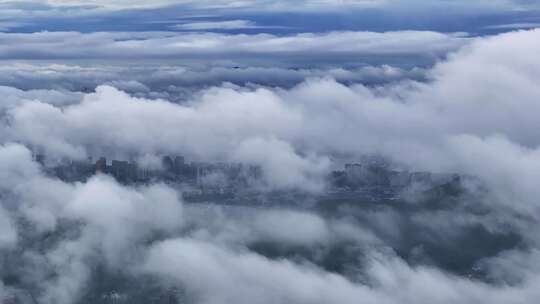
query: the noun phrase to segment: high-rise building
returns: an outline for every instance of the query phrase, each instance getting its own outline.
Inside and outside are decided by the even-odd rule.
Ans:
[[[174,169],[175,173],[179,174],[182,172],[185,165],[185,158],[182,156],[176,156],[174,159]]]
[[[163,166],[166,171],[172,171],[174,168],[175,167],[173,159],[169,156],[164,156],[162,160]]]
[[[95,169],[96,173],[99,172],[103,173],[107,173],[107,161],[105,157],[101,157],[96,163],[95,165]]]

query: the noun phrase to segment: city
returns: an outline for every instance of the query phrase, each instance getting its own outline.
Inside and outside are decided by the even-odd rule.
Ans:
[[[126,185],[146,185],[156,183],[165,183],[182,191],[183,197],[189,201],[221,200],[238,202],[244,200],[255,200],[262,191],[268,196],[274,195],[276,200],[287,202],[286,196],[293,194],[314,196],[327,200],[344,199],[349,200],[362,199],[376,202],[398,200],[403,191],[414,186],[422,186],[425,190],[444,189],[453,189],[439,195],[457,194],[462,186],[461,181],[466,177],[455,174],[441,174],[393,169],[389,162],[381,158],[364,156],[359,163],[344,164],[343,169],[329,172],[325,178],[325,189],[320,193],[303,193],[297,189],[269,189],[264,187],[264,172],[261,167],[239,163],[211,162],[187,162],[184,156],[165,155],[161,159],[161,166],[152,169],[141,167],[136,161],[114,160],[109,161],[103,156],[94,161],[90,158],[85,161],[65,161],[48,164],[44,155],[34,153],[34,160],[42,165],[46,174],[60,179],[66,182],[83,182],[97,174],[105,174],[113,177],[120,183]]]

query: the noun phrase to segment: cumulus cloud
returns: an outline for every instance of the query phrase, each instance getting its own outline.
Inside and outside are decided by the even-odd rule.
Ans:
[[[279,149],[292,156],[302,151],[323,155],[381,152],[408,164],[429,169],[467,171],[471,174],[484,174],[467,165],[454,146],[461,140],[471,136],[480,142],[488,142],[491,136],[504,136],[502,140],[524,146],[519,149],[534,149],[537,142],[533,135],[515,126],[515,116],[526,130],[535,130],[536,122],[534,115],[536,87],[531,81],[539,76],[531,57],[535,46],[529,43],[539,32],[532,31],[505,35],[495,38],[481,40],[453,56],[451,60],[442,63],[431,71],[432,81],[427,84],[413,83],[412,88],[401,90],[396,101],[396,90],[381,91],[360,85],[346,86],[328,78],[310,80],[290,90],[265,88],[245,89],[226,87],[209,89],[187,105],[177,105],[164,101],[135,99],[110,87],[100,87],[96,93],[87,95],[81,103],[61,108],[42,102],[28,102],[10,111],[10,128],[6,131],[13,140],[21,140],[58,154],[83,157],[86,149],[95,143],[128,151],[139,149],[150,153],[179,151],[212,158],[233,158],[235,152],[254,160],[254,155],[244,153],[244,147],[258,138],[275,139],[288,143],[292,148]],[[523,53],[520,60],[509,62],[504,58],[517,50]],[[505,76],[486,83],[488,70]],[[270,153],[280,163],[277,153]],[[525,106],[516,107],[516,101]],[[475,113],[485,113],[481,118]],[[526,40],[527,46],[519,47]]]
[[[400,90],[398,101],[395,89],[383,91],[359,85],[347,86],[328,78],[312,79],[289,90],[265,88],[245,89],[224,86],[207,90],[186,105],[177,105],[161,100],[136,99],[111,87],[100,87],[96,93],[87,95],[81,103],[61,108],[42,101],[27,102],[9,111],[10,125],[6,132],[11,140],[21,140],[56,154],[84,157],[87,150],[97,143],[102,146],[127,151],[141,150],[145,153],[179,152],[211,158],[235,159],[235,154],[263,165],[267,154],[275,160],[269,168],[276,168],[275,164],[290,168],[285,159],[296,160],[299,176],[312,176],[308,168],[324,168],[321,158],[299,157],[299,153],[313,153],[321,155],[367,153],[384,153],[400,161],[418,167],[440,170],[454,170],[477,175],[490,175],[480,165],[470,166],[460,150],[466,144],[458,144],[468,138],[489,145],[493,136],[502,136],[501,142],[520,145],[517,151],[534,150],[538,142],[530,131],[536,128],[534,112],[537,87],[533,84],[538,72],[531,57],[537,47],[531,43],[539,31],[529,31],[480,40],[434,68],[430,73],[433,80],[426,84],[412,83],[412,87]],[[261,138],[268,144],[274,139],[287,143],[275,145],[287,158],[278,153],[258,154],[255,148],[246,150],[245,146],[252,146]],[[519,60],[510,62],[506,58],[517,51],[523,53]],[[505,75],[491,81],[486,73]],[[525,129],[517,128],[515,124],[516,118]],[[516,101],[523,105],[517,108]]]
[[[15,276],[20,277],[29,284],[38,284],[35,291],[41,303],[71,303],[80,297],[91,275],[95,257],[101,257],[110,267],[122,267],[123,261],[129,261],[130,253],[134,256],[137,244],[141,244],[153,233],[178,229],[182,223],[182,205],[176,191],[162,185],[154,185],[137,189],[122,187],[110,178],[98,176],[84,184],[68,184],[46,177],[32,160],[30,151],[23,146],[11,144],[0,147],[0,164],[7,167],[1,171],[10,176],[0,180],[3,198],[2,206],[10,209],[11,216],[2,208],[2,232],[0,240],[0,249],[15,249],[18,229],[26,242],[35,233],[38,238],[51,233],[63,235],[58,241],[43,239],[39,240],[43,247],[32,247],[25,244],[22,248],[24,254],[17,263]],[[28,222],[30,226],[15,225],[15,220]],[[32,267],[29,277],[25,277],[26,267]]]
[[[295,303],[348,303],[356,302],[360,298],[367,303],[375,301],[376,297],[370,296],[365,287],[356,287],[350,282],[339,276],[298,267],[286,261],[271,261],[257,255],[248,253],[236,253],[205,243],[188,240],[170,240],[157,245],[150,250],[148,259],[143,268],[150,272],[169,277],[187,287],[190,297],[199,303],[218,303],[224,300],[241,303],[255,301],[262,303],[269,303],[273,302],[284,303],[288,302]]]

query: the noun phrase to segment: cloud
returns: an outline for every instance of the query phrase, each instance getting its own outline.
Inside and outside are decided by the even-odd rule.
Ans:
[[[19,27],[23,25],[24,25],[24,23],[20,23],[8,21],[0,21],[0,31],[4,32],[7,31],[8,31],[13,28]]]
[[[2,264],[2,290],[27,292],[43,303],[73,303],[94,295],[85,294],[100,273],[113,274],[144,289],[154,282],[165,295],[173,285],[178,300],[195,303],[357,303],[359,298],[368,303],[533,303],[538,298],[537,235],[539,165],[538,112],[540,31],[531,29],[472,41],[425,73],[427,82],[403,80],[377,86],[340,82],[308,69],[299,75],[315,76],[291,87],[225,84],[193,92],[181,104],[161,99],[137,98],[109,85],[99,86],[94,93],[75,93],[59,90],[21,90],[2,86],[7,102],[2,105],[0,161],[1,224],[0,253],[9,261]],[[307,200],[280,210],[267,206],[220,206],[216,203],[184,204],[176,190],[161,184],[124,186],[101,174],[84,182],[67,183],[43,173],[40,165],[33,161],[30,148],[54,157],[80,159],[92,154],[137,157],[152,166],[160,154],[183,154],[195,159],[242,162],[261,166],[268,189],[321,191],[333,161],[353,159],[365,154],[380,154],[409,169],[468,174],[482,181],[482,191],[443,201],[347,204],[335,202],[315,206]],[[322,35],[274,36],[202,35],[201,50],[221,39],[247,39],[253,53],[267,54],[259,49],[271,46],[273,52],[306,52],[308,47],[325,46],[338,55],[344,47],[331,44],[358,37],[359,33],[333,33]],[[358,50],[375,50],[409,43],[414,51],[425,38],[398,41],[404,33],[370,34],[362,46],[346,46]],[[98,42],[106,35],[129,38],[112,43],[133,50],[139,43],[131,33],[89,35]],[[43,73],[102,73],[75,66],[43,67]],[[123,80],[115,82],[112,71],[111,84],[149,93],[151,85]],[[444,264],[446,252],[468,253],[472,256],[459,256],[463,264],[453,267]],[[210,68],[209,79],[222,79],[229,69]],[[138,38],[165,39],[168,33],[144,33]],[[44,33],[39,39],[58,39],[67,33]],[[330,69],[330,76],[346,74],[345,79],[356,79],[346,71]],[[247,67],[242,80],[262,69]],[[295,75],[278,68],[267,73]],[[28,39],[27,35],[7,36],[11,39]],[[85,41],[86,34],[68,33]],[[386,41],[372,42],[372,35]]]
[[[274,242],[278,244],[293,245],[309,245],[328,242],[331,234],[326,222],[316,215],[306,213],[289,211],[272,211],[270,212],[261,212],[257,214],[254,223],[256,233],[259,239],[269,242]]]
[[[255,301],[261,303],[357,303],[359,298],[364,303],[439,303],[447,301],[458,301],[462,303],[474,303],[488,299],[492,303],[516,303],[532,301],[537,294],[531,284],[524,288],[502,288],[498,289],[486,284],[455,277],[427,268],[412,268],[398,259],[376,253],[371,259],[367,272],[372,286],[356,284],[338,275],[322,272],[308,266],[303,266],[284,261],[273,261],[252,253],[238,252],[221,248],[207,243],[186,239],[178,239],[162,242],[152,247],[143,269],[186,288],[187,297],[197,303],[218,303],[224,300],[239,303],[249,303]]]
[[[0,147],[0,164],[6,177],[0,180],[0,187],[3,197],[1,213],[3,230],[0,239],[0,250],[9,249],[15,250],[18,232],[25,243],[29,238],[38,237],[41,248],[24,244],[13,275],[20,278],[31,286],[37,284],[36,296],[42,303],[72,303],[80,297],[91,276],[95,257],[112,267],[123,267],[123,263],[130,260],[129,252],[144,241],[154,233],[171,232],[182,226],[182,205],[177,192],[163,185],[152,185],[135,189],[121,186],[110,178],[102,176],[97,176],[83,184],[67,184],[45,176],[40,170],[38,164],[33,162],[30,151],[23,146],[12,144]],[[43,238],[43,236],[54,232],[62,237],[57,240]],[[11,209],[8,214],[3,208]],[[26,222],[21,226],[20,221]]]
[[[506,29],[510,30],[525,29],[537,28],[540,27],[540,23],[509,23],[511,24],[506,24],[494,25],[483,27],[486,29]]]
[[[212,30],[226,30],[243,29],[247,29],[262,28],[254,23],[254,22],[246,20],[228,20],[226,21],[216,21],[196,22],[180,24],[173,26],[174,29],[183,30],[197,31]]]
[[[9,214],[7,214],[7,211],[2,208],[0,210],[0,226],[2,232],[0,234],[0,250],[8,248],[12,248],[16,245],[17,239],[17,232],[13,222]]]
[[[300,176],[320,175],[308,171],[314,168],[324,168],[324,161],[320,157],[298,156],[306,153],[320,156],[337,154],[382,153],[410,165],[435,170],[458,171],[472,175],[489,176],[479,164],[470,164],[459,149],[464,145],[459,141],[470,137],[488,145],[506,141],[511,145],[521,145],[516,151],[528,151],[534,154],[538,142],[531,130],[536,130],[537,120],[532,114],[537,106],[535,99],[537,88],[531,80],[538,76],[533,54],[538,30],[508,34],[488,39],[481,39],[435,67],[429,75],[433,80],[425,84],[412,83],[410,88],[373,89],[360,85],[347,86],[327,78],[309,80],[289,90],[266,88],[247,89],[225,86],[206,90],[185,105],[176,105],[165,101],[137,99],[109,87],[100,87],[96,93],[87,95],[81,103],[61,108],[42,102],[28,102],[10,111],[10,127],[5,131],[12,140],[24,141],[53,153],[81,157],[99,145],[126,152],[139,150],[145,153],[162,153],[180,152],[205,158],[245,159],[263,165],[268,162],[268,172],[278,173],[277,164],[287,168],[297,168]],[[266,160],[264,150],[256,146],[279,147],[279,152],[269,153],[273,158]],[[517,50],[521,53],[520,59],[508,61]],[[294,160],[297,165],[288,167],[286,159]],[[502,76],[496,79],[489,77],[492,72]],[[520,121],[521,129],[515,126],[516,117]],[[262,139],[263,145],[255,144]]]
[[[184,0],[136,1],[73,1],[18,0],[0,2],[0,23],[5,23],[4,30],[15,32],[44,31],[123,31],[130,29],[153,31],[160,30],[169,30],[169,24],[184,23],[188,19],[195,17],[192,21],[200,24],[195,26],[207,26],[219,20],[230,20],[234,22],[251,20],[257,24],[254,29],[252,24],[242,24],[242,29],[237,28],[232,31],[239,32],[295,32],[363,29],[380,30],[419,29],[427,30],[487,32],[480,27],[491,24],[485,22],[489,20],[507,20],[506,23],[528,23],[530,15],[536,13],[540,7],[536,1],[500,0],[451,1],[401,0],[276,0],[236,1],[230,0],[198,1]],[[493,18],[481,18],[476,22],[471,22],[471,16],[485,16],[489,15]],[[296,15],[288,20],[283,18],[284,13],[289,16]],[[415,15],[415,21],[411,21],[410,15]],[[340,20],[331,23],[324,20]],[[96,18],[101,19],[99,23],[94,22]],[[434,13],[439,15],[432,19]],[[322,20],[317,23],[311,20]]]
[[[280,178],[268,178],[275,181],[284,180],[279,167],[298,170],[298,177],[319,176],[325,167],[324,155],[352,155],[366,153],[383,153],[401,162],[424,169],[454,171],[487,177],[492,172],[485,172],[480,163],[471,164],[459,149],[466,146],[459,141],[469,137],[489,145],[505,141],[522,146],[515,150],[534,154],[538,142],[531,130],[536,130],[537,121],[534,112],[537,87],[530,81],[538,76],[533,54],[538,30],[508,34],[488,39],[481,39],[435,67],[430,73],[431,81],[427,83],[411,83],[409,88],[373,89],[360,85],[347,86],[329,78],[311,79],[291,89],[219,87],[206,90],[182,106],[161,100],[150,100],[134,98],[111,87],[100,87],[96,93],[87,95],[81,103],[61,108],[40,101],[28,102],[9,111],[11,125],[5,131],[11,140],[23,141],[54,154],[82,157],[100,146],[128,153],[139,150],[143,153],[167,153],[178,152],[205,158],[237,160],[242,159],[262,165],[268,164],[268,173]],[[284,183],[308,185],[302,179],[292,179]],[[279,149],[273,153],[268,153],[259,147],[274,147]],[[521,54],[520,59],[508,61],[517,49]],[[502,76],[493,80],[487,73],[496,73]],[[524,128],[516,128],[516,117]],[[485,113],[481,117],[475,113]]]
[[[39,0],[35,1],[22,0],[2,1],[16,7],[19,3],[21,7],[29,9],[33,6],[42,7],[46,6],[57,7],[87,7],[90,9],[94,7],[98,7],[116,10],[142,8],[151,8],[171,6],[181,6],[194,9],[226,9],[230,8],[256,10],[283,10],[287,9],[298,10],[328,10],[373,8],[377,7],[390,8],[403,5],[403,0],[284,0],[268,1],[262,0],[248,1],[226,0],[199,1],[187,0],[161,0],[152,2],[140,0],[135,1],[117,0],[112,1],[96,0],[87,1],[71,0]],[[490,2],[485,0],[465,1],[455,1],[449,4],[445,1],[429,1],[419,0],[413,2],[413,6],[419,7],[429,5],[473,7],[481,7],[485,8],[494,7],[500,7],[513,9],[530,7],[535,5],[535,1],[509,0],[499,0]]]
[[[38,94],[38,90],[49,90],[50,94],[77,95],[68,91],[90,91],[101,85],[106,84],[127,92],[137,97],[161,98],[173,101],[185,101],[197,92],[205,88],[230,83],[241,86],[256,85],[290,88],[299,84],[309,78],[331,77],[344,84],[360,83],[372,86],[401,81],[408,79],[422,81],[426,79],[426,68],[402,68],[388,65],[376,66],[364,66],[356,68],[336,68],[330,67],[292,68],[286,65],[282,67],[274,61],[274,67],[266,66],[250,66],[240,62],[209,63],[198,65],[168,65],[156,66],[152,65],[130,66],[107,64],[90,66],[70,64],[50,64],[30,61],[28,62],[10,62],[0,67],[0,84],[5,85],[6,96],[19,96],[22,92],[16,94],[14,87],[25,90],[27,95]],[[58,104],[69,104],[65,97],[57,96]],[[36,99],[29,95],[26,99]],[[74,98],[75,102],[81,98]]]
[[[308,33],[286,36],[277,36],[269,34],[245,35],[232,35],[209,33],[133,32],[129,33],[107,32],[82,34],[77,32],[45,32],[25,34],[0,33],[0,59],[104,59],[114,59],[118,60],[139,58],[152,59],[230,59],[250,58],[254,61],[264,57],[281,60],[291,57],[304,56],[325,60],[342,62],[351,58],[369,55],[390,56],[419,56],[423,58],[432,58],[443,55],[464,45],[469,40],[465,34],[447,34],[432,32],[403,31],[382,33],[368,32],[335,32],[319,34]]]
[[[324,187],[323,181],[320,177],[329,171],[330,161],[326,158],[315,155],[309,155],[305,157],[298,155],[292,146],[286,142],[272,138],[267,139],[256,137],[241,141],[233,154],[232,159],[245,163],[250,163],[260,166],[266,179],[273,186],[284,189],[289,188],[306,190],[316,192]]]
[[[264,303],[276,302],[281,303],[351,303],[361,298],[367,302],[375,301],[374,297],[370,296],[365,287],[355,287],[352,283],[337,275],[319,273],[313,270],[299,268],[287,261],[271,261],[257,255],[248,253],[237,253],[208,244],[189,240],[171,240],[158,244],[150,250],[149,257],[143,268],[149,272],[169,277],[187,287],[189,297],[197,303],[217,303],[224,300],[228,302],[245,303],[253,301]]]
[[[86,1],[72,0],[42,0],[32,1],[24,0],[20,1],[17,0],[13,1],[2,1],[14,7],[20,7],[28,9],[32,8],[32,4],[41,7],[85,7],[89,10],[94,9],[97,7],[112,10],[139,9],[146,9],[173,6],[179,6],[191,9],[199,10],[214,9],[212,10],[220,9],[224,10],[233,8],[238,9],[261,10],[275,10],[296,9],[303,8],[304,10],[326,8],[334,9],[355,8],[361,8],[379,6],[384,1],[370,0],[350,0],[346,1],[324,0],[313,0],[289,1],[285,0],[273,1],[258,0],[252,1],[222,0],[205,0],[201,1],[187,0],[161,0],[152,2],[141,0],[132,1],[118,0],[111,1],[97,0]]]

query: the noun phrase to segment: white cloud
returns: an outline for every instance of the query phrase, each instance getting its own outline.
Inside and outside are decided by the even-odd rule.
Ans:
[[[374,0],[295,0],[290,1],[284,0],[271,1],[261,0],[204,0],[200,1],[190,0],[159,0],[155,1],[139,0],[132,1],[124,0],[115,0],[111,1],[99,0],[79,1],[81,0],[35,0],[33,1],[23,0],[7,1],[0,1],[0,3],[29,3],[44,4],[56,7],[68,7],[93,6],[116,10],[123,9],[164,7],[174,5],[178,5],[196,9],[228,9],[232,8],[239,9],[252,9],[256,10],[281,9],[297,9],[303,7],[304,9],[329,8],[333,9],[340,8],[358,7],[360,8],[378,6],[384,1]]]
[[[307,185],[306,178],[316,181],[326,167],[323,155],[383,152],[398,160],[415,166],[437,170],[459,171],[480,176],[490,176],[479,163],[471,164],[462,154],[455,146],[463,136],[470,136],[487,144],[494,143],[489,138],[500,135],[512,145],[521,145],[517,150],[533,154],[539,142],[532,131],[538,128],[538,122],[534,114],[538,105],[535,98],[539,93],[534,81],[540,74],[534,55],[540,47],[537,43],[538,30],[508,34],[493,38],[479,40],[436,67],[431,73],[433,80],[425,84],[413,84],[411,88],[395,88],[389,91],[372,89],[359,85],[349,87],[338,83],[331,79],[312,79],[290,90],[260,88],[255,90],[232,87],[213,88],[203,92],[185,105],[177,105],[167,102],[133,98],[110,87],[102,87],[94,94],[87,95],[82,103],[61,108],[42,102],[28,102],[10,111],[10,128],[5,131],[12,140],[18,140],[42,147],[52,153],[83,157],[87,148],[92,149],[97,144],[127,152],[156,153],[180,152],[212,159],[243,159],[268,167],[269,180],[294,185]],[[298,178],[292,173],[282,174],[287,169],[295,169]],[[260,147],[276,147],[276,151]],[[285,45],[276,49],[287,49]],[[498,78],[489,77],[497,73]]]
[[[504,24],[494,25],[483,27],[486,29],[495,29],[495,30],[499,29],[508,30],[527,29],[537,28],[540,27],[540,23],[510,23],[508,24]]]
[[[199,1],[191,0],[159,0],[155,1],[139,0],[130,1],[126,0],[114,0],[110,1],[100,0],[90,0],[86,1],[74,0],[8,0],[6,1],[0,1],[0,4],[5,3],[17,7],[17,3],[20,3],[22,8],[30,9],[33,7],[29,3],[36,5],[48,5],[54,7],[98,7],[113,10],[132,9],[136,8],[143,9],[178,5],[193,9],[228,9],[232,8],[237,9],[260,10],[294,10],[298,11],[315,10],[337,10],[371,8],[388,8],[403,7],[408,4],[409,8],[436,7],[480,8],[487,9],[501,8],[506,9],[526,9],[537,5],[532,1],[510,0],[501,0],[491,1],[483,0],[465,1],[463,0],[450,2],[441,0],[436,1],[416,0],[411,1],[395,0],[273,0],[269,1],[265,0],[203,0]]]
[[[108,32],[83,34],[75,32],[45,32],[25,34],[0,33],[0,59],[7,59],[130,59],[139,58],[154,59],[158,58],[165,59],[205,58],[220,59],[239,59],[246,57],[255,61],[259,60],[267,62],[272,59],[285,59],[291,56],[303,56],[307,58],[317,58],[322,61],[331,60],[342,62],[358,56],[375,55],[398,56],[415,55],[431,58],[443,55],[464,45],[469,41],[465,34],[447,34],[425,31],[379,32],[336,32],[317,34],[309,33],[285,36],[277,36],[269,34],[247,35],[231,35],[212,33],[182,33],[160,32],[120,33]]]
[[[37,233],[63,233],[67,220],[72,222],[67,229],[75,229],[67,232],[73,236],[58,240],[58,244],[48,247],[42,251],[25,245],[21,262],[32,268],[31,278],[39,283],[42,289],[39,295],[39,301],[45,303],[61,303],[68,304],[76,301],[87,284],[92,270],[92,260],[97,257],[112,268],[121,267],[134,257],[136,249],[154,233],[171,233],[182,226],[182,204],[176,191],[163,185],[144,186],[136,189],[121,186],[109,177],[97,176],[85,183],[69,184],[47,177],[40,170],[38,164],[32,161],[31,154],[27,148],[14,144],[0,146],[0,164],[3,176],[0,176],[0,188],[2,195],[0,214],[2,230],[0,234],[0,250],[11,249],[17,242],[16,220],[24,219],[28,223],[21,231],[25,236],[32,235],[34,226]],[[19,269],[17,276],[24,276],[24,265],[18,265]],[[4,210],[4,206],[11,208],[9,214]],[[75,223],[82,224],[78,228]]]
[[[225,21],[215,21],[197,22],[179,24],[172,27],[175,29],[184,30],[198,31],[211,30],[226,30],[245,29],[249,29],[264,28],[251,21],[245,20],[229,20]]]
[[[537,236],[540,159],[538,129],[540,62],[540,31],[533,29],[475,41],[433,68],[426,83],[407,82],[375,88],[341,84],[330,78],[312,78],[293,88],[273,88],[225,85],[200,91],[183,104],[133,97],[110,86],[100,86],[95,93],[83,95],[49,91],[24,91],[2,87],[9,101],[3,108],[2,142],[19,142],[0,147],[0,221],[5,225],[0,236],[0,252],[18,245],[20,232],[43,241],[42,233],[56,232],[65,237],[40,250],[29,248],[17,257],[21,263],[1,267],[23,267],[22,277],[38,284],[39,301],[46,303],[72,303],[80,296],[92,274],[92,261],[99,261],[111,270],[138,269],[130,275],[154,274],[166,284],[180,286],[194,303],[357,303],[360,299],[368,303],[533,303],[538,297]],[[239,217],[228,209],[201,205],[185,210],[175,191],[164,185],[125,187],[102,175],[83,183],[68,184],[42,174],[25,145],[41,149],[52,155],[76,157],[113,150],[119,154],[136,154],[152,163],[155,155],[166,153],[187,153],[207,159],[224,159],[259,164],[266,170],[268,183],[278,187],[319,188],[331,157],[379,153],[416,168],[472,174],[482,179],[487,187],[487,215],[474,213],[470,218],[452,218],[441,224],[436,217],[424,221],[424,229],[434,226],[450,230],[461,221],[506,227],[505,218],[522,237],[527,253],[520,248],[484,260],[489,274],[501,281],[510,280],[514,285],[495,285],[449,274],[434,266],[411,266],[393,253],[391,247],[359,227],[370,224],[356,219],[350,208],[341,213],[353,219],[327,218],[312,213],[254,208]],[[356,258],[350,273],[334,273],[317,264],[317,257],[333,250],[333,245],[346,239]],[[254,252],[251,246],[264,241],[309,250],[313,258],[282,256],[274,260]],[[320,36],[305,35],[264,39],[262,45],[276,45],[272,51],[298,50],[295,41],[306,41],[307,45],[330,45],[339,34],[327,34],[324,43],[314,41]],[[399,226],[373,211],[367,221],[379,222],[384,234],[399,234]],[[36,230],[18,231],[18,219],[28,221]],[[373,42],[373,46],[366,49],[376,49],[399,42]],[[163,241],[147,242],[156,231]],[[421,221],[424,214],[407,217],[410,221]],[[74,225],[69,234],[59,228]],[[127,46],[132,47],[138,43],[129,39]],[[495,218],[484,224],[483,216]]]
[[[536,279],[522,287],[506,287],[496,288],[486,284],[448,275],[431,268],[412,268],[396,258],[378,253],[373,254],[369,262],[367,274],[372,286],[356,284],[338,275],[324,272],[312,267],[295,264],[286,260],[273,261],[256,254],[236,251],[219,247],[212,244],[186,239],[177,239],[164,241],[152,247],[143,268],[147,272],[158,275],[185,288],[188,295],[195,303],[220,303],[224,300],[228,302],[247,303],[358,303],[359,299],[364,303],[447,303],[451,302],[470,303],[485,301],[492,303],[531,303],[538,294],[533,285]]]
[[[155,66],[135,65],[127,66],[110,64],[83,66],[71,64],[67,65],[51,64],[30,61],[28,62],[6,62],[0,69],[0,84],[5,85],[2,89],[12,99],[20,95],[14,87],[24,90],[28,90],[24,94],[28,95],[45,94],[35,89],[50,89],[49,94],[57,94],[58,105],[71,103],[66,98],[58,95],[77,95],[63,90],[76,91],[85,91],[92,90],[99,85],[106,84],[140,97],[160,97],[174,101],[188,99],[195,91],[212,86],[218,86],[224,83],[233,83],[237,85],[255,84],[269,86],[276,86],[288,88],[295,86],[309,78],[331,77],[343,83],[383,84],[406,80],[422,80],[426,78],[426,68],[413,68],[409,69],[386,65],[378,66],[364,66],[356,68],[340,68],[326,67],[300,68],[280,67],[278,62],[268,63],[262,66],[255,67],[247,66],[241,62],[217,62],[175,66],[171,65]],[[76,97],[72,103],[81,99]],[[33,99],[30,95],[26,99]]]
[[[385,303],[385,299],[371,295],[366,287],[357,286],[340,276],[299,267],[287,261],[272,261],[258,255],[249,253],[238,253],[206,243],[189,240],[171,240],[158,244],[150,250],[148,260],[143,267],[146,271],[171,278],[186,287],[189,297],[193,298],[195,303],[221,303],[222,301],[240,303],[249,303],[254,301],[260,303],[355,303],[360,299],[368,303],[378,300]]]
[[[257,235],[257,239],[264,240],[268,242],[274,242],[278,244],[291,245],[316,245],[322,243],[330,242],[331,233],[327,224],[324,220],[316,215],[302,212],[286,211],[271,211],[269,212],[259,212],[254,219],[254,230]]]

